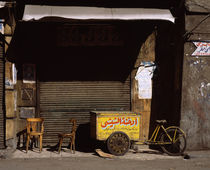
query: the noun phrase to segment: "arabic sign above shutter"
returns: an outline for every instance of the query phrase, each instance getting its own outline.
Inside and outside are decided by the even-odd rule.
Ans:
[[[76,46],[120,46],[124,45],[124,43],[120,34],[120,31],[115,26],[107,25],[74,25],[70,26],[66,26],[58,27],[57,30],[57,37],[56,44],[61,47]]]
[[[194,44],[197,48],[193,53],[192,56],[210,56],[210,42],[193,42]]]

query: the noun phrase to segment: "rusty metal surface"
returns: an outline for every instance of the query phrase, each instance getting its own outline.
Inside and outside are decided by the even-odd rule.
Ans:
[[[70,130],[69,119],[74,118],[77,120],[79,132],[81,128],[81,135],[86,135],[90,132],[89,128],[90,118],[90,111],[97,110],[130,110],[130,76],[125,82],[115,81],[87,81],[51,82],[40,82],[40,116],[45,119],[45,130],[43,142],[46,144],[56,144],[58,141],[57,137],[57,133],[66,131]]]

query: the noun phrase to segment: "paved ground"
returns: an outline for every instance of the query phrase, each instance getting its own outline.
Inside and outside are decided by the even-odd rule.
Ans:
[[[37,148],[33,151],[29,151],[26,155],[25,150],[20,151],[20,150],[11,151],[7,150],[7,152],[3,151],[1,153],[0,166],[0,170],[42,170],[40,169],[49,170],[70,170],[74,169],[83,170],[98,170],[96,169],[105,170],[109,169],[114,170],[128,170],[142,169],[153,170],[151,169],[159,170],[157,169],[166,170],[210,170],[210,150],[202,151],[194,151],[188,152],[189,158],[185,160],[183,156],[170,156],[161,153],[157,151],[146,149],[141,149],[137,154],[135,151],[131,150],[123,156],[110,159],[100,157],[95,153],[90,153],[78,152],[78,151],[74,154],[70,153],[69,150],[64,150],[59,154],[55,151],[49,151],[48,149],[44,149],[43,152],[39,153]]]

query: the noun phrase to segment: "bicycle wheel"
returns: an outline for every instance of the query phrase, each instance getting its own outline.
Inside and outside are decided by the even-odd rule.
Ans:
[[[163,152],[167,153],[169,155],[176,156],[180,155],[185,151],[186,147],[186,141],[185,134],[177,127],[173,127],[175,128],[170,128],[166,130],[167,134],[166,133],[162,133],[160,137],[160,140],[162,144],[159,146],[162,148]]]
[[[117,156],[121,156],[123,155],[129,150],[130,146],[130,140],[128,136],[128,135],[123,132],[115,132],[111,134],[107,140],[107,147],[110,153]]]

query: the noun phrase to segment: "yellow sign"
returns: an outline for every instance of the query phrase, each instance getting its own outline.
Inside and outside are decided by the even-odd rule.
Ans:
[[[114,132],[119,131],[123,132],[127,134],[131,140],[137,140],[139,139],[140,127],[140,117],[139,115],[133,116],[124,115],[120,116],[116,115],[117,116],[114,115],[110,116],[105,116],[97,117],[97,136],[98,140],[105,140]]]

